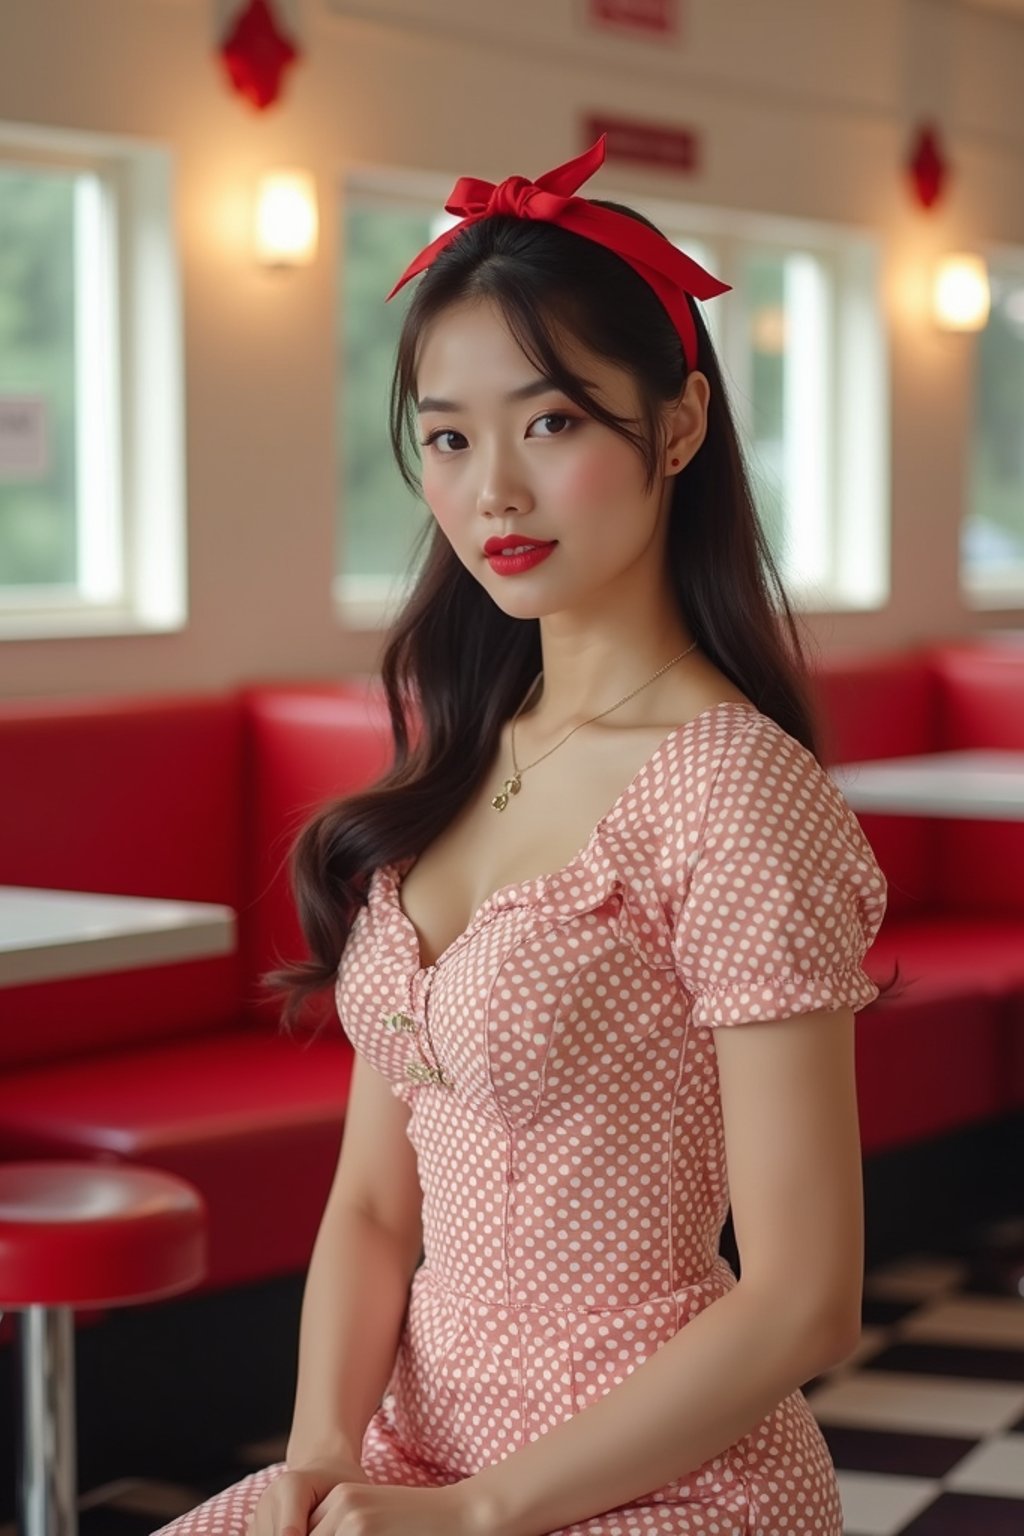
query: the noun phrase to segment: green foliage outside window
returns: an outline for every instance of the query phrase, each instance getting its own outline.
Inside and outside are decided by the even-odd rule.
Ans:
[[[1015,274],[993,270],[991,275],[992,301],[989,323],[978,338],[970,507],[964,530],[966,563],[979,569],[1024,561],[1024,268]]]
[[[74,175],[0,169],[0,396],[41,395],[46,403],[49,428],[49,469],[40,479],[8,479],[0,466],[0,587],[75,582],[77,566],[75,392]]]
[[[345,575],[387,577],[409,570],[413,544],[429,515],[423,503],[410,494],[395,466],[388,438],[388,396],[401,323],[415,289],[415,279],[386,304],[384,298],[414,255],[432,238],[430,214],[352,204],[346,210],[340,281],[342,292],[337,430],[339,448],[338,529],[339,564]]]

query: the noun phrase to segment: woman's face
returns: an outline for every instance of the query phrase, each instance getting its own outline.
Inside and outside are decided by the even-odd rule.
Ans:
[[[422,346],[417,382],[424,499],[460,560],[509,615],[532,617],[593,602],[647,553],[661,566],[661,541],[654,538],[668,490],[660,473],[652,490],[645,489],[645,467],[638,453],[622,436],[583,412],[568,396],[546,382],[519,348],[494,303],[478,299],[453,306],[434,321]],[[636,390],[629,374],[570,340],[562,348],[567,361],[608,409],[639,424]],[[503,534],[557,542],[550,556],[527,569],[506,576],[493,569],[483,549],[488,539]]]

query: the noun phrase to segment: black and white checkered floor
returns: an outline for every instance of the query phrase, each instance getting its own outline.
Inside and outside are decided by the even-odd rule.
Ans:
[[[805,1395],[826,1436],[841,1482],[846,1536],[1021,1536],[1024,1531],[1024,1296],[1008,1290],[1008,1269],[999,1252],[1024,1240],[1024,1221],[992,1225],[966,1254],[917,1254],[869,1271],[865,1285],[864,1328],[858,1348],[843,1366],[804,1385]],[[82,1501],[80,1536],[148,1536],[157,1527],[255,1468],[284,1458],[283,1439],[241,1448],[232,1463],[172,1482],[126,1481],[97,1491]]]

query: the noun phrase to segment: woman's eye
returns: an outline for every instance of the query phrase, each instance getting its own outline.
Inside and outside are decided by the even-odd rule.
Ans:
[[[572,418],[563,413],[554,412],[556,413],[546,413],[542,417],[537,418],[537,422],[558,422],[566,424],[571,424]],[[564,435],[563,431],[545,435]]]
[[[436,429],[434,432],[430,433],[426,439],[421,442],[421,447],[429,447],[443,437],[459,437],[463,435],[458,433],[451,429]]]
[[[573,418],[563,412],[546,413],[536,419],[530,426],[535,426],[540,422],[560,424],[559,429],[553,432],[542,432],[541,436],[565,435],[566,430],[572,426]],[[460,438],[465,442],[464,436],[453,429],[436,429],[419,445],[424,448],[440,443],[441,439],[452,438]],[[442,456],[450,456],[456,451],[450,445],[443,448],[438,446],[438,453]]]

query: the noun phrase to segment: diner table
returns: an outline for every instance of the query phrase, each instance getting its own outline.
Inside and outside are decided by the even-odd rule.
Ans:
[[[828,770],[853,812],[989,820],[1024,821],[1024,751],[997,748],[941,751],[927,754],[831,765]],[[991,1278],[998,1289],[1013,1296],[1024,1296],[1024,1210],[1011,1222],[1001,1224],[1003,1235]]]
[[[236,943],[235,914],[230,907],[213,903],[2,885],[0,889],[0,987],[196,959],[230,952]]]
[[[946,751],[831,766],[829,770],[854,812],[1014,820],[1024,820],[1024,752],[1000,749]]]
[[[231,952],[237,941],[235,911],[216,903],[0,885],[0,988],[203,958]],[[73,1311],[70,1307],[29,1307],[18,1315],[18,1344],[23,1403],[19,1485],[19,1523],[25,1532],[62,1536],[77,1530]]]

